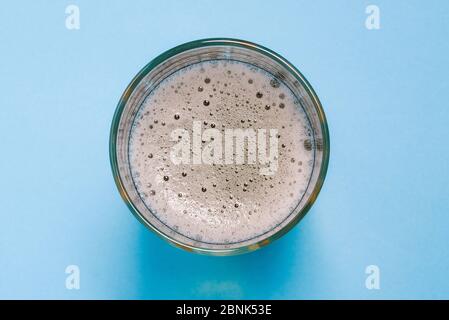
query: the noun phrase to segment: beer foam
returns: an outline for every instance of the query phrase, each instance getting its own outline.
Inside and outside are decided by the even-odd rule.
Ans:
[[[214,244],[233,244],[253,239],[270,231],[284,221],[295,209],[305,193],[311,178],[314,158],[314,143],[308,118],[298,100],[284,83],[262,69],[242,62],[227,60],[212,60],[192,65],[175,72],[163,80],[146,97],[137,113],[132,126],[129,143],[129,158],[132,177],[138,193],[148,209],[162,222],[177,233],[199,242]],[[177,129],[184,129],[193,135],[193,121],[201,121],[202,129],[215,128],[224,133],[226,129],[278,129],[278,169],[271,175],[260,175],[261,164],[174,164],[169,156],[176,141],[171,140],[171,133]]]

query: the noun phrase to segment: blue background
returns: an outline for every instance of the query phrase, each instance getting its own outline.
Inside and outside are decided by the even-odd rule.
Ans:
[[[449,187],[449,110],[445,95],[449,89],[449,1],[372,1],[381,8],[381,30],[365,29],[367,1],[75,1],[11,1],[3,3],[0,10],[0,142],[0,298],[60,298],[65,299],[96,298],[288,298],[449,298]],[[149,231],[132,216],[117,192],[109,166],[108,145],[110,123],[119,97],[134,75],[148,62],[163,51],[187,41],[216,36],[242,38],[262,44],[285,56],[304,73],[320,97],[328,118],[331,137],[331,155],[329,171],[321,194],[307,217],[286,236],[266,248],[247,255],[221,258],[196,255],[173,248]],[[78,5],[81,12],[81,30],[72,31],[65,28],[65,7],[70,4]],[[67,290],[65,268],[71,264],[79,265],[81,272],[81,290]],[[380,291],[365,288],[365,267],[372,264],[380,267]]]

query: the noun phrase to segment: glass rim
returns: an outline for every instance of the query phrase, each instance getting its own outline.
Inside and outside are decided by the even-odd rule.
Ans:
[[[305,216],[312,206],[316,199],[322,187],[327,173],[330,151],[330,143],[329,132],[326,117],[320,101],[317,95],[308,81],[296,67],[287,60],[275,52],[263,46],[244,40],[229,38],[206,38],[185,43],[177,46],[162,53],[145,65],[137,74],[128,85],[124,91],[118,103],[111,123],[109,143],[109,151],[110,163],[115,183],[121,196],[134,216],[144,225],[159,236],[170,243],[187,251],[212,255],[233,255],[253,251],[266,245],[283,236],[295,226]],[[223,249],[196,247],[179,241],[173,237],[163,232],[151,224],[136,207],[133,203],[128,193],[120,176],[117,153],[117,139],[118,129],[122,114],[129,99],[134,90],[145,76],[155,68],[165,61],[183,52],[194,49],[208,47],[213,46],[225,46],[245,48],[254,51],[263,55],[284,67],[302,86],[312,101],[319,121],[322,135],[323,156],[319,170],[319,174],[316,182],[305,204],[288,223],[270,236],[255,243],[235,248]]]

